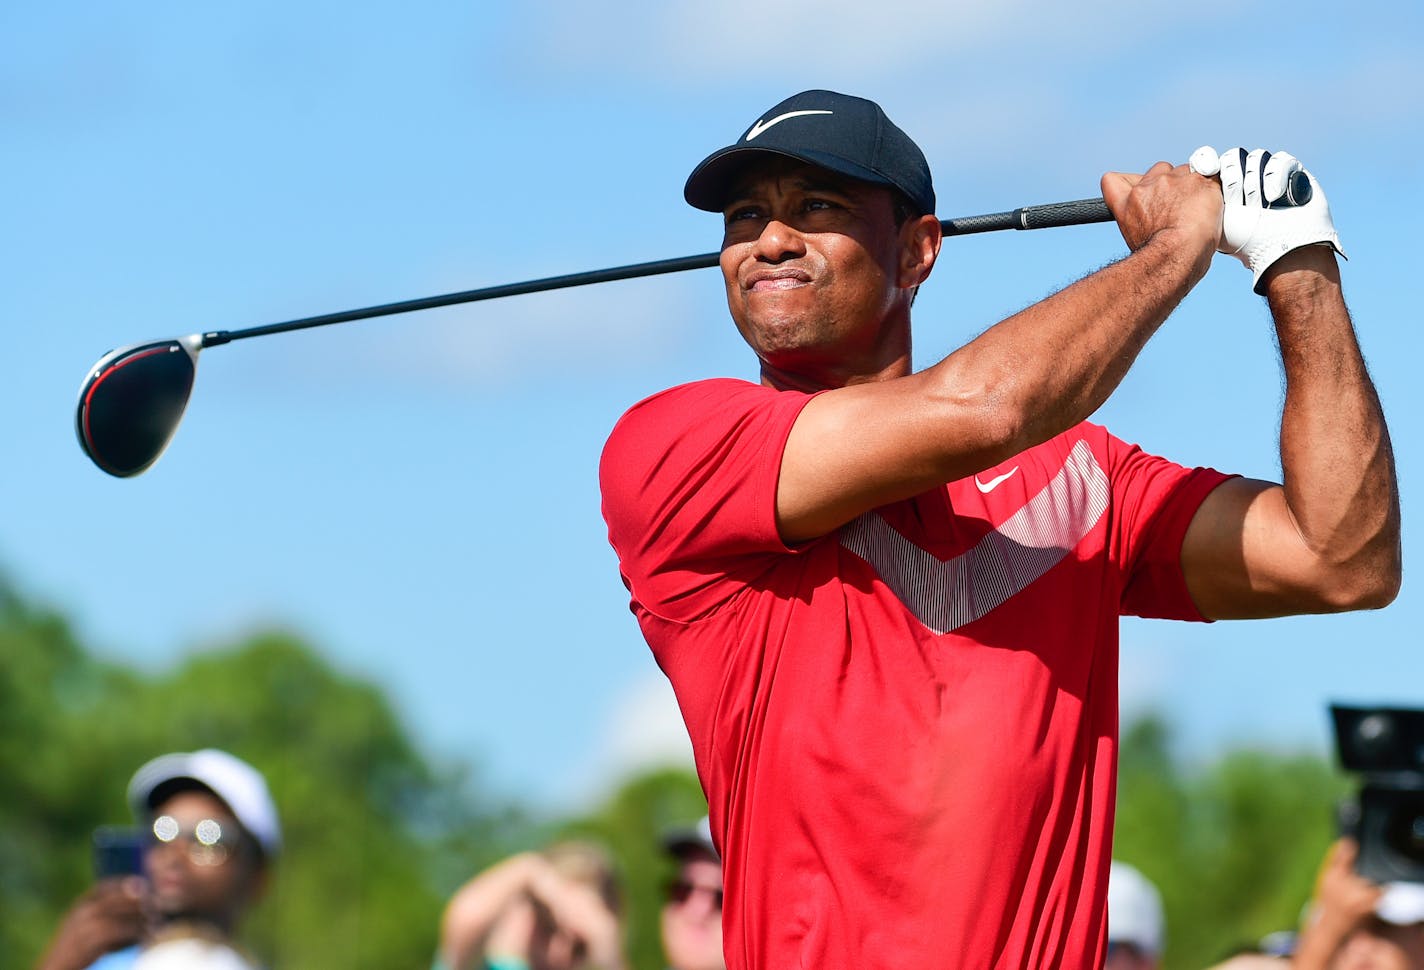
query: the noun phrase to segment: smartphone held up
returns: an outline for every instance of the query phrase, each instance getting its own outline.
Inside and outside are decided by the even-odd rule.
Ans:
[[[145,842],[140,829],[130,826],[102,826],[94,831],[92,848],[95,879],[142,875]]]

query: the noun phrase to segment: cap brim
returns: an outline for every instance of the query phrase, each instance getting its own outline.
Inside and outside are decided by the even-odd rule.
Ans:
[[[684,198],[692,207],[711,212],[719,212],[723,210],[743,171],[760,158],[775,156],[794,159],[843,175],[874,184],[893,187],[894,183],[875,171],[831,154],[812,151],[795,151],[759,146],[734,145],[720,150],[707,157],[693,170],[684,187]]]

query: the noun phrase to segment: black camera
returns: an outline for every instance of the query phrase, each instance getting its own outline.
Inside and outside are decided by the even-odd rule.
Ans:
[[[1345,771],[1361,774],[1363,783],[1356,797],[1340,806],[1341,830],[1357,839],[1360,847],[1356,868],[1359,873],[1379,883],[1399,881],[1424,883],[1424,710],[1397,708],[1360,708],[1332,705],[1338,756]]]

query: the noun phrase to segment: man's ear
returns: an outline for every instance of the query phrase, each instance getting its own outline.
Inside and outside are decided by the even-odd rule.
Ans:
[[[898,284],[905,288],[916,288],[928,277],[937,259],[942,243],[942,226],[933,213],[907,219],[901,229],[900,265]]]

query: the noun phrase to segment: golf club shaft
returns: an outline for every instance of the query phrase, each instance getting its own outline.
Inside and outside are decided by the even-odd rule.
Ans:
[[[551,290],[717,266],[719,253],[712,253],[648,262],[446,294],[309,317],[233,331],[214,331],[201,334],[201,347],[211,347],[241,339],[407,312]],[[1112,216],[1101,198],[1023,207],[1009,211],[940,220],[944,235],[950,236],[1011,229],[1020,230],[1058,227],[1112,221]]]

